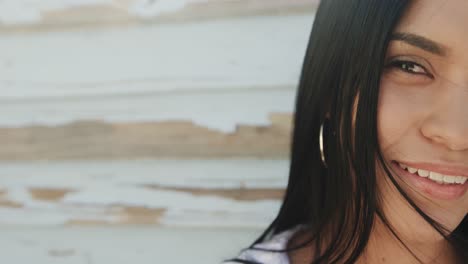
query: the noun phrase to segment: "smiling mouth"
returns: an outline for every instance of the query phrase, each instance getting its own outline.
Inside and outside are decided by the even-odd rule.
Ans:
[[[439,184],[445,185],[449,184],[462,185],[467,181],[468,177],[464,176],[452,175],[448,175],[432,171],[417,168],[411,167],[405,164],[398,162],[396,162],[400,167],[401,168],[414,175],[416,175],[420,177],[425,178]]]
[[[442,165],[429,164],[420,163],[422,164],[412,164],[410,165],[393,160],[391,163],[393,168],[408,181],[408,183],[433,198],[443,200],[449,200],[454,201],[463,197],[468,190],[468,178],[464,167],[450,167]],[[450,175],[446,173],[455,174],[459,175]]]

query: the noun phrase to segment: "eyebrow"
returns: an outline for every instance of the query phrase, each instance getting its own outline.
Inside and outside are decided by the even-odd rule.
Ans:
[[[391,40],[402,41],[408,44],[419,48],[434,54],[441,56],[445,56],[447,53],[447,49],[440,44],[436,42],[426,38],[422,36],[411,33],[407,33],[397,32],[398,33],[394,33],[391,37]]]

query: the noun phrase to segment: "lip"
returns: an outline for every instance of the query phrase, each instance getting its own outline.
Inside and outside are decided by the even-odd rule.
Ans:
[[[424,193],[433,198],[443,200],[457,200],[464,196],[468,188],[468,181],[463,184],[439,184],[433,181],[428,179],[411,173],[400,167],[397,161],[392,161],[391,164],[394,170],[407,179],[411,184]],[[431,166],[423,166],[419,167],[405,163],[404,164],[413,167],[430,170],[435,172],[439,172],[443,174],[441,168],[443,167]],[[453,175],[463,176],[465,175],[457,173]],[[434,169],[432,170],[428,168],[440,168],[437,170]],[[450,173],[446,172],[447,175],[451,175]]]

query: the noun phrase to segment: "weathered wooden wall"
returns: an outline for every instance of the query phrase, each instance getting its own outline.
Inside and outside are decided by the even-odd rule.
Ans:
[[[113,0],[62,1],[56,0],[7,0],[0,3],[0,136],[0,229],[39,227],[38,233],[55,227],[70,233],[69,228],[113,228],[117,230],[128,230],[125,226],[170,227],[179,230],[186,228],[216,228],[220,233],[239,228],[263,228],[276,213],[287,181],[289,143],[295,91],[317,0],[161,0],[157,1]],[[91,263],[84,258],[74,261],[72,252],[59,263]]]

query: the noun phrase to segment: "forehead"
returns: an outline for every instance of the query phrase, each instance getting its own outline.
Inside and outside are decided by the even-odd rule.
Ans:
[[[416,0],[412,2],[396,29],[397,32],[414,33],[425,37],[437,42],[452,51],[452,55],[458,57],[464,56],[468,62],[468,0]]]

